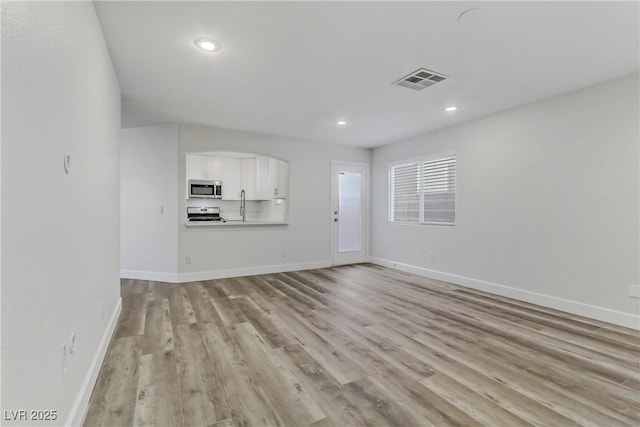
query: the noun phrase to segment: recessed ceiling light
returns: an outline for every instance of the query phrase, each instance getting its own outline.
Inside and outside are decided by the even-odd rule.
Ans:
[[[339,126],[344,126],[348,123],[346,121],[340,120],[342,121],[338,121],[335,123]]]
[[[450,112],[458,110],[456,109],[458,108],[454,106],[450,106],[450,107],[445,108],[445,111]]]
[[[201,49],[208,52],[212,52],[220,50],[220,44],[216,41],[210,38],[199,38],[195,40],[195,44]]]

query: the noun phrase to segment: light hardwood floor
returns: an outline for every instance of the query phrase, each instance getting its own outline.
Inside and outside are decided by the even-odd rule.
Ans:
[[[323,426],[370,425],[374,426],[471,425],[506,426],[640,426],[640,337],[636,331],[372,265],[366,264],[325,269],[178,284],[128,280],[122,282],[123,310],[89,405],[85,426],[149,425],[154,426],[241,426],[250,425]]]

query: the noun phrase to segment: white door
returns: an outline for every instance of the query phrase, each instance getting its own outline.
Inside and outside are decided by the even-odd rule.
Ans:
[[[367,164],[341,162],[333,161],[332,166],[332,211],[330,216],[332,225],[332,259],[333,265],[338,265],[365,262],[367,254],[367,186],[368,168]]]

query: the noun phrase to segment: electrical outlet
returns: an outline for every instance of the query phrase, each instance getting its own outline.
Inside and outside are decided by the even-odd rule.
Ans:
[[[629,296],[633,298],[639,298],[640,300],[640,285],[635,285],[631,284],[633,285],[629,285]]]
[[[428,261],[433,261],[435,257],[435,256],[433,252],[429,252],[427,257]]]
[[[191,255],[187,255],[186,258],[186,263],[188,264],[192,264],[192,257]]]
[[[281,252],[281,257],[286,257],[287,255],[287,254],[286,250],[282,249]]]

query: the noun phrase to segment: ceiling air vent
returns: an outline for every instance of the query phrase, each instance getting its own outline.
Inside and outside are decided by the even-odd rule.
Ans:
[[[447,79],[447,76],[436,72],[421,68],[402,78],[395,82],[393,84],[416,90],[421,90]]]

